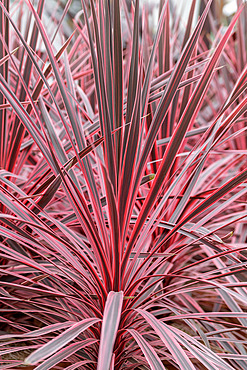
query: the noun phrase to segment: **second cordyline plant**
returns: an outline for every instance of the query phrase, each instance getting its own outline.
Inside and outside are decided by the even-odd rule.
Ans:
[[[42,18],[48,2],[27,0],[14,3],[9,10],[9,0],[0,1],[1,36],[0,45],[0,244],[0,318],[1,326],[0,347],[1,369],[10,369],[29,364],[36,370],[57,369],[180,369],[184,370],[203,369],[220,370],[247,369],[246,256],[246,150],[247,71],[246,62],[246,7],[241,3],[227,28],[217,28],[210,8],[212,1],[207,1],[203,12],[192,30],[196,0],[192,1],[189,16],[184,31],[180,30],[180,18],[169,9],[169,1],[161,0],[159,21],[156,34],[152,40],[145,7],[141,13],[138,0],[129,7],[126,1],[81,1],[82,10],[72,21],[74,33],[66,40],[63,31],[64,20],[68,19],[71,0],[67,2],[61,17],[56,19],[56,10],[50,14],[53,26],[51,31]],[[54,45],[56,37],[64,45],[57,51]],[[30,22],[23,24],[24,14]],[[125,29],[120,26],[124,18]]]

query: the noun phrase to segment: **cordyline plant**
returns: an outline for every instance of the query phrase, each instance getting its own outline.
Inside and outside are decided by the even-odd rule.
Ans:
[[[38,370],[53,369],[180,369],[184,370],[203,369],[217,370],[247,369],[247,285],[246,281],[247,213],[246,124],[247,98],[246,33],[247,27],[246,6],[239,1],[237,12],[228,26],[217,28],[211,8],[212,0],[208,1],[193,30],[193,21],[196,0],[192,1],[189,17],[184,29],[180,29],[182,22],[167,0],[160,0],[160,15],[155,37],[148,28],[148,12],[139,10],[139,0],[129,6],[126,1],[82,0],[80,12],[73,19],[69,19],[70,0],[57,20],[57,9],[50,9],[51,32],[43,13],[50,2],[25,0],[14,3],[9,10],[9,0],[1,0],[0,5],[0,116],[1,124],[0,157],[0,324],[0,369],[15,369],[25,365]],[[74,30],[69,38],[64,31],[67,18]],[[53,40],[60,40],[62,47],[56,47]],[[205,20],[210,26],[210,34],[205,27]]]

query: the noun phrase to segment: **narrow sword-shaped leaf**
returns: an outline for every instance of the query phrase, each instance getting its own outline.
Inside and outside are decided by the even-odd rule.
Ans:
[[[122,45],[121,24],[120,11],[120,7],[119,0],[113,2],[113,22],[114,26],[113,41],[113,64],[114,86],[114,111],[115,115],[114,120],[115,125],[114,128],[115,129],[122,126],[123,118],[123,64]],[[120,168],[120,162],[121,146],[122,138],[120,132],[116,132],[116,136],[115,150],[117,170],[118,172]]]
[[[11,334],[1,335],[1,339],[14,338],[20,338],[24,337],[24,338],[28,337],[32,338],[36,337],[40,337],[44,335],[48,334],[52,332],[66,328],[69,326],[70,326],[74,323],[71,321],[67,321],[69,322],[60,323],[56,323],[37,330],[36,330],[21,334]]]
[[[193,341],[195,345],[192,345],[187,338],[190,339],[186,334],[179,330],[172,328],[171,329],[178,341],[194,355],[203,365],[207,367],[207,369],[217,370],[221,368],[225,370],[233,370],[233,367],[228,364],[212,351],[209,349],[204,347],[199,341],[193,340]],[[185,339],[184,337],[183,335],[185,335]]]
[[[30,355],[25,359],[25,364],[34,364],[43,360],[50,356],[62,348],[74,339],[81,333],[91,326],[100,321],[100,319],[96,318],[88,318],[76,323],[70,328],[66,330],[61,334],[41,347]]]
[[[131,58],[131,62],[129,76],[129,81],[127,99],[126,122],[131,122],[132,113],[134,105],[136,98],[136,89],[138,78],[138,70],[139,50],[139,46],[138,48],[139,42],[139,0],[137,0],[135,4],[134,24],[133,33],[132,45]],[[129,130],[129,126],[125,127],[123,142],[122,151],[122,162],[125,154],[125,149],[128,137]]]
[[[113,266],[113,289],[118,292],[120,285],[120,258],[121,260],[120,246],[119,223],[117,207],[117,204],[113,189],[106,170],[102,163],[102,169],[106,191],[106,202],[108,206],[108,210],[110,227],[111,240],[110,242],[112,246]]]
[[[151,369],[152,370],[164,370],[165,368],[162,363],[152,346],[138,333],[138,331],[132,329],[128,329],[128,331],[133,337],[136,341],[141,349]]]
[[[110,292],[107,297],[105,308],[104,310],[102,326],[100,340],[99,352],[97,370],[109,370],[111,362],[112,354],[113,349],[119,324],[121,316],[122,305],[123,301],[123,292]]]
[[[181,346],[180,346],[172,332],[168,327],[167,325],[165,326],[151,314],[148,312],[140,309],[136,309],[136,310],[151,326],[172,354],[182,370],[196,370],[196,369],[193,364],[190,360]]]
[[[61,350],[57,352],[51,357],[45,361],[40,365],[36,367],[36,370],[45,370],[50,369],[55,365],[59,363],[68,357],[74,354],[75,352],[80,351],[84,348],[91,345],[95,344],[97,341],[97,339],[85,339],[84,341],[80,341],[72,344]]]

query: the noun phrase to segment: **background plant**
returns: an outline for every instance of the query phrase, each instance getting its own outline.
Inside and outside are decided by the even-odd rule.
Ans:
[[[0,302],[2,334],[0,340],[1,369],[14,368],[23,364],[23,358],[13,356],[24,352],[25,362],[38,370],[55,368],[80,369],[247,369],[246,330],[247,324],[246,297],[246,135],[247,83],[245,18],[246,6],[239,3],[238,10],[227,28],[217,26],[210,8],[212,1],[208,1],[194,30],[192,24],[196,2],[192,1],[189,18],[181,38],[179,15],[170,12],[169,1],[160,1],[160,15],[156,36],[152,38],[145,8],[140,12],[138,0],[129,9],[125,1],[82,1],[82,9],[73,20],[74,33],[67,39],[63,31],[63,19],[70,6],[70,0],[51,35],[42,17],[46,5],[45,0],[17,2],[10,11],[6,0],[1,2],[1,60],[0,89],[1,93],[0,248]],[[55,35],[63,46],[57,51],[54,45]],[[32,21],[22,27],[23,13]],[[211,33],[206,32],[205,22],[208,17]],[[126,28],[120,27],[125,16]]]

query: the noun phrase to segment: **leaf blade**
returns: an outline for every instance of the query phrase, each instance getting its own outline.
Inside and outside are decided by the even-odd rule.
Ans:
[[[105,370],[110,368],[111,361],[113,348],[120,320],[123,300],[123,292],[110,292],[108,295],[105,307],[103,318],[101,334],[100,339],[100,343],[98,361],[97,370]]]

